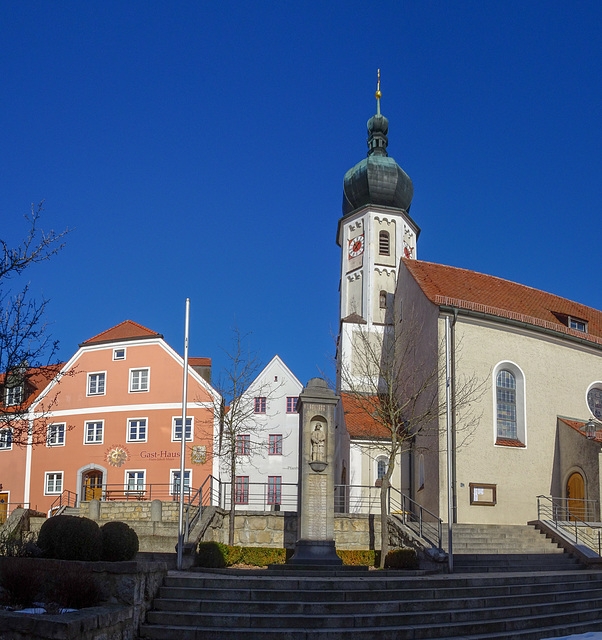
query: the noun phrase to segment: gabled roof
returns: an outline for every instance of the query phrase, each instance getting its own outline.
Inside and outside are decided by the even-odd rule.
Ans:
[[[350,394],[342,392],[340,395],[342,404],[346,427],[351,438],[357,438],[374,439],[383,438],[390,439],[391,435],[389,430],[380,423],[367,411],[358,398]]]
[[[602,344],[602,312],[582,304],[533,288],[496,277],[464,269],[434,263],[402,258],[403,263],[428,299],[438,306],[452,306],[494,316],[502,317],[568,334],[589,341]],[[567,328],[568,316],[587,322],[587,332]]]
[[[584,421],[573,420],[571,419],[558,417],[559,421],[565,424],[576,431],[585,438],[587,437],[585,432],[580,429],[585,425]],[[595,442],[602,442],[602,430],[598,430],[596,433]]]
[[[152,338],[163,338],[162,335],[148,329],[139,324],[129,320],[127,320],[85,341],[78,346],[81,346],[102,343]]]

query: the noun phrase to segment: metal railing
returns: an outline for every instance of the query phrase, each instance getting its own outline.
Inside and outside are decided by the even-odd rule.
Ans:
[[[437,515],[431,512],[404,494],[394,487],[390,487],[388,495],[388,508],[390,514],[397,517],[409,528],[422,538],[426,540],[434,547],[441,549],[442,533],[442,521]]]
[[[342,513],[380,514],[380,487],[368,485],[335,485],[334,490],[334,508],[335,512]]]
[[[235,486],[235,502],[236,508],[251,510],[260,510],[264,511],[275,510],[297,510],[298,483],[282,483],[276,486],[263,482],[250,482],[243,485]],[[219,485],[217,492],[219,499],[217,505],[227,510],[230,506],[231,483],[214,479]]]
[[[589,500],[571,500],[571,507],[574,503],[577,508],[570,512],[568,508],[567,499],[551,497],[540,495],[537,499],[538,520],[542,521],[562,532],[577,544],[584,545],[602,557],[602,523],[583,520],[580,515],[591,512],[587,504],[595,501]],[[593,514],[596,510],[594,505]]]
[[[69,490],[65,490],[55,499],[51,506],[49,511],[50,515],[54,515],[57,511],[63,507],[73,507],[77,506],[77,494]]]

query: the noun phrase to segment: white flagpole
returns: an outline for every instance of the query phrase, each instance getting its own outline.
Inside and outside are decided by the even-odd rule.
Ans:
[[[180,474],[179,491],[179,530],[177,554],[177,569],[182,570],[184,535],[184,495],[185,485],[184,481],[185,467],[186,420],[187,398],[188,374],[189,327],[189,321],[190,299],[186,298],[185,321],[185,335],[184,356],[183,379],[182,418],[181,447]]]

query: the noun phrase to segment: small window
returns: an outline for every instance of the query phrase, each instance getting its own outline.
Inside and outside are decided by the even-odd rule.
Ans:
[[[103,421],[91,421],[85,423],[85,435],[84,444],[103,444]]]
[[[298,397],[287,397],[287,403],[286,412],[289,413],[297,413],[297,411]]]
[[[268,504],[281,504],[281,494],[282,480],[281,476],[268,476]]]
[[[5,389],[5,406],[13,406],[21,404],[23,397],[23,388],[20,384],[19,386],[7,387]]]
[[[128,423],[127,442],[146,442],[147,434],[147,419],[128,419]]]
[[[126,491],[131,492],[131,491],[138,492],[144,491],[145,487],[145,470],[136,470],[134,471],[126,471],[125,482],[125,487]]]
[[[8,450],[12,449],[12,430],[9,428],[5,428],[0,430],[0,450]]]
[[[141,369],[132,369],[130,372],[130,392],[147,392],[149,389],[149,368],[143,368]]]
[[[47,446],[65,446],[65,423],[61,423],[59,424],[52,424],[48,425],[47,430]]]
[[[496,383],[497,403],[497,434],[498,438],[504,439],[517,440],[516,392],[516,381],[514,376],[509,370],[501,370],[497,375]]]
[[[577,319],[569,316],[568,320],[568,324],[569,328],[586,333],[587,331],[587,322],[583,320]]]
[[[172,470],[170,482],[172,495],[180,495],[180,470]],[[184,470],[184,494],[190,497],[191,487],[191,470]]]
[[[587,394],[587,403],[590,410],[593,416],[599,420],[602,420],[602,388],[598,387],[592,387]]]
[[[248,504],[249,500],[249,480],[248,476],[237,476],[235,480],[235,504]]]
[[[118,348],[113,350],[113,359],[114,361],[121,360],[125,360],[126,358],[126,349],[124,348]]]
[[[250,455],[250,434],[238,434],[236,441],[236,455]]]
[[[51,495],[58,494],[62,493],[63,481],[63,472],[45,472],[45,495]]]
[[[254,412],[257,413],[266,413],[266,397],[256,397],[254,400]]]
[[[381,255],[390,256],[390,237],[388,231],[379,231],[379,254]]]
[[[387,469],[387,462],[386,458],[382,457],[379,457],[377,461],[377,480],[381,480],[385,477]]]
[[[182,417],[173,418],[172,427],[172,441],[181,441],[182,437]],[[193,441],[192,428],[192,417],[186,417],[186,428],[185,441]]]
[[[98,373],[88,373],[88,381],[87,394],[88,396],[97,395],[105,395],[105,390],[106,372],[100,372]]]
[[[282,455],[282,434],[269,434],[269,455]]]
[[[386,309],[387,307],[387,292],[383,290],[381,290],[379,296],[379,308],[382,309]]]
[[[424,489],[425,483],[425,477],[424,460],[424,456],[422,453],[419,458],[419,485],[418,490],[420,490]]]

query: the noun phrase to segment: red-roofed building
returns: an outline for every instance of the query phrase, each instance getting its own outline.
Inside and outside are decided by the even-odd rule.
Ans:
[[[40,383],[43,371],[29,378],[30,419],[42,421],[46,432],[46,443],[18,448],[7,433],[0,434],[0,499],[12,505],[27,504],[41,511],[49,511],[57,500],[68,491],[80,502],[94,497],[105,498],[134,492],[142,496],[154,487],[155,497],[170,497],[179,483],[181,439],[184,431],[186,445],[185,484],[197,489],[213,471],[212,443],[216,423],[213,408],[219,405],[219,395],[209,384],[211,362],[209,358],[190,358],[188,374],[188,397],[186,425],[182,424],[183,359],[166,343],[161,335],[131,321],[127,321],[83,342],[72,358],[60,369],[60,373]],[[4,393],[4,403],[11,399]]]

